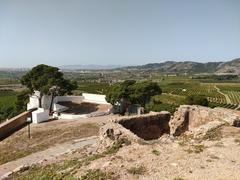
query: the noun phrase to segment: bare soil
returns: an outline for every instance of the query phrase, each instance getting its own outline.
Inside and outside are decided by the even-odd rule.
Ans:
[[[219,138],[214,138],[207,140],[195,140],[184,136],[174,140],[169,139],[168,136],[163,136],[161,140],[148,144],[139,144],[135,143],[130,145],[125,145],[113,153],[103,155],[91,155],[85,151],[80,151],[73,154],[66,155],[53,162],[47,162],[38,166],[22,172],[17,173],[14,177],[18,179],[26,177],[33,177],[40,178],[47,174],[55,176],[59,174],[59,168],[61,172],[70,171],[70,175],[75,178],[90,177],[93,179],[129,179],[133,180],[142,179],[150,180],[167,179],[176,179],[202,180],[209,179],[224,179],[237,180],[240,176],[239,167],[240,169],[240,129],[226,126],[219,129],[218,134]],[[85,161],[87,157],[89,161]],[[78,160],[77,163],[73,159]],[[74,171],[70,170],[74,167]]]
[[[113,174],[115,179],[144,179],[149,180],[166,179],[188,179],[195,180],[203,179],[201,180],[210,179],[232,179],[237,180],[240,176],[239,167],[240,169],[240,128],[228,126],[220,129],[221,137],[217,140],[208,140],[198,141],[191,139],[185,139],[185,144],[181,143],[181,139],[172,141],[167,138],[155,143],[148,145],[134,144],[121,148],[116,154],[99,159],[86,166],[82,167],[75,176],[80,177],[86,173],[90,169],[100,169],[101,171]]]
[[[111,116],[105,116],[103,117],[98,117],[85,119],[85,123],[81,118],[81,121],[75,120],[57,120],[49,122],[38,124],[31,124],[31,139],[28,138],[28,128],[26,127],[17,132],[8,138],[0,142],[0,165],[5,163],[19,158],[24,157],[32,153],[44,150],[52,146],[66,142],[74,139],[78,139],[91,136],[98,135],[99,125],[100,124],[109,120]]]

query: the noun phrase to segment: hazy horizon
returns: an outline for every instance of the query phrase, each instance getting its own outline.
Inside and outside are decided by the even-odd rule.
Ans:
[[[35,66],[40,64],[44,64],[57,67],[61,69],[65,69],[63,68],[70,69],[78,69],[80,67],[87,70],[92,68],[93,70],[96,69],[111,69],[123,67],[132,66],[139,66],[148,64],[163,63],[168,61],[179,62],[185,62],[189,60],[182,60],[177,61],[173,60],[166,60],[164,61],[152,62],[148,62],[141,64],[128,64],[124,65],[118,64],[83,64],[70,64],[56,65],[49,63],[51,64],[45,63],[41,63],[34,65],[30,66],[14,67],[8,67],[0,66],[0,69],[29,69]],[[192,61],[190,60],[188,61],[200,63],[217,62],[222,62],[222,63],[237,59],[240,59],[240,58],[235,58],[233,59],[232,59],[224,61],[208,61],[204,62],[198,61]],[[73,67],[76,66],[77,66],[77,68]]]
[[[228,61],[240,57],[240,1],[236,0],[204,0],[200,1],[184,0],[180,1],[176,0],[123,0],[119,1],[105,0],[53,0],[49,1],[45,0],[9,0],[0,2],[0,67],[11,68],[25,68],[32,67],[38,64],[46,64],[55,66],[74,65],[120,65],[124,66],[133,65],[140,65],[150,63],[158,63],[166,61],[190,61],[201,62]]]

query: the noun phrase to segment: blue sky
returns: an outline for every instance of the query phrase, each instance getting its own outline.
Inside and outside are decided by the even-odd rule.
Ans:
[[[202,62],[211,61],[225,61],[240,57],[240,0],[0,0],[0,67],[30,67],[42,63],[53,65],[84,64],[118,64],[122,65],[143,64],[153,62],[162,62],[166,60],[189,60]]]

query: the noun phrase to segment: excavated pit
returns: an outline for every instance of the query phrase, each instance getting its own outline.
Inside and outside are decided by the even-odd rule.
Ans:
[[[160,138],[162,135],[166,133],[169,134],[170,132],[169,122],[171,117],[170,114],[171,113],[165,112],[167,113],[156,114],[144,116],[139,116],[120,120],[118,123],[139,137],[145,140],[152,140]]]

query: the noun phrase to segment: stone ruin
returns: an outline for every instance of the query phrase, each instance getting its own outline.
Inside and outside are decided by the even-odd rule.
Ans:
[[[200,135],[204,135],[207,131],[210,131],[219,127],[223,125],[229,125],[237,127],[240,127],[240,111],[222,108],[214,108],[214,109],[206,107],[194,105],[190,106],[191,105],[181,105],[178,109],[174,114],[169,123],[170,129],[170,134],[174,136],[178,136],[185,132],[186,131],[191,132],[196,136]]]
[[[161,139],[163,135],[174,136],[178,136],[186,132],[191,133],[196,137],[203,137],[206,133],[224,125],[229,125],[237,127],[240,127],[240,111],[233,110],[222,108],[215,108],[213,109],[206,107],[194,105],[181,105],[171,118],[170,112],[165,111],[159,112],[152,112],[148,114],[143,115],[131,116],[126,116],[118,118],[106,124],[100,128],[100,134],[99,149],[109,147],[115,142],[120,139],[126,139],[134,143],[144,142],[148,142],[154,140]]]
[[[171,118],[170,112],[163,111],[158,113],[153,112],[148,114],[131,116],[126,116],[115,119],[113,121],[106,124],[100,128],[100,139],[99,143],[100,149],[103,147],[109,147],[116,141],[120,139],[126,139],[129,141],[139,143],[137,142],[143,141],[147,141],[152,140],[159,139],[162,135],[171,133],[170,132],[169,122]]]

